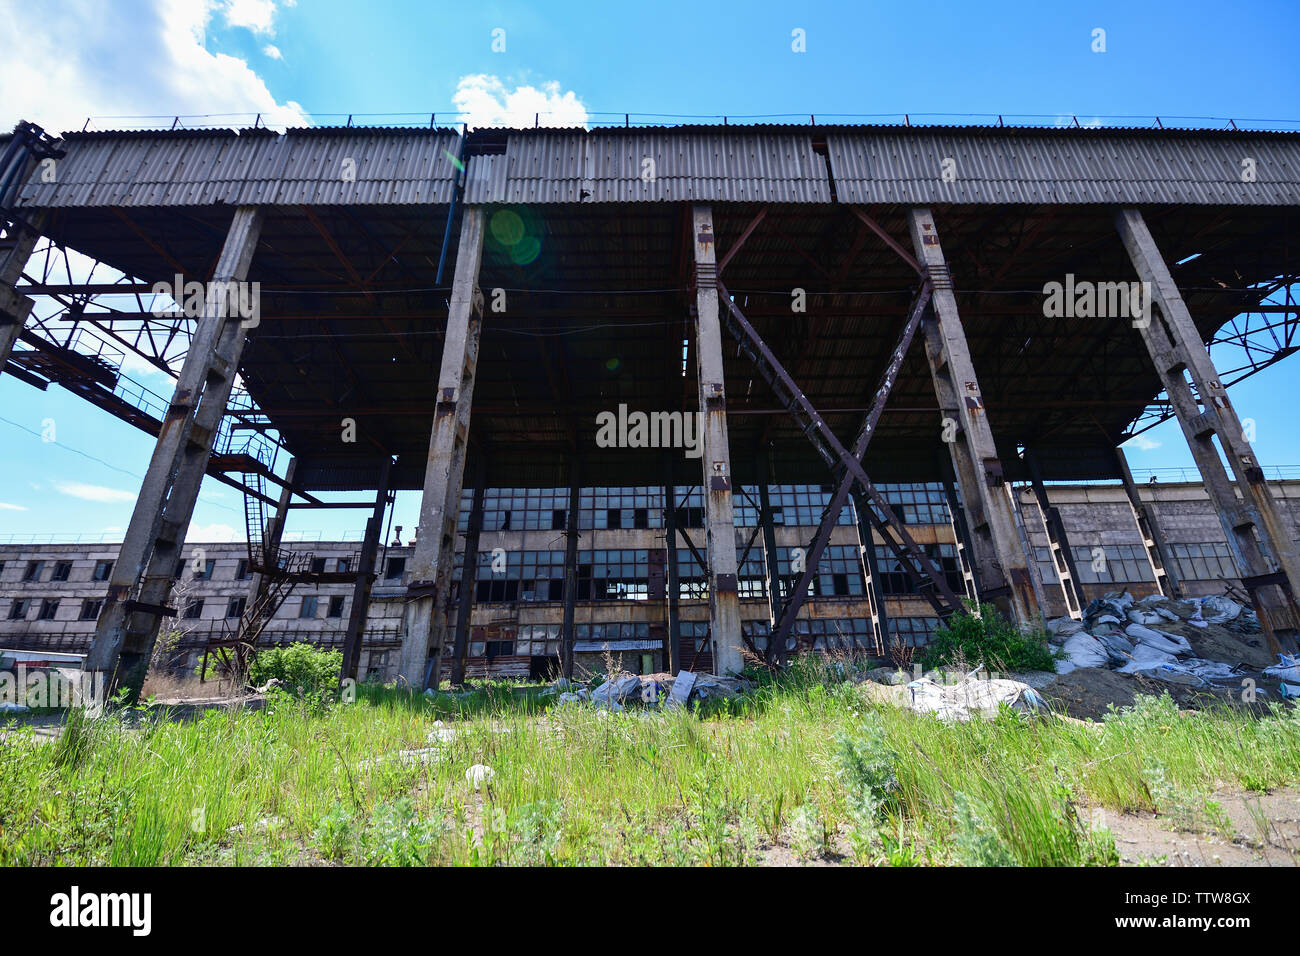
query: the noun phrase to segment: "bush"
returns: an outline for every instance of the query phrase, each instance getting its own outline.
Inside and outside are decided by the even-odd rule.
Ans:
[[[273,678],[280,680],[289,692],[314,693],[333,689],[338,681],[342,665],[342,652],[337,650],[320,650],[309,644],[300,642],[283,647],[260,649],[249,665],[249,683],[260,688]]]
[[[1023,632],[991,605],[980,604],[980,617],[967,613],[955,615],[937,629],[932,641],[925,649],[921,659],[925,669],[947,664],[982,665],[1003,671],[1034,670],[1055,671],[1054,662],[1058,654],[1049,647],[1046,632],[1039,630]]]

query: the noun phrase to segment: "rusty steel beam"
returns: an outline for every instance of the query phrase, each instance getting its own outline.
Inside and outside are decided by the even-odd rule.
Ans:
[[[851,470],[845,466],[830,502],[822,515],[812,542],[806,553],[806,563],[792,590],[781,607],[779,618],[772,629],[767,654],[768,664],[784,664],[788,640],[798,614],[807,598],[807,592],[817,571],[818,564],[844,507],[848,504],[855,477]],[[926,280],[918,292],[873,397],[872,404],[856,436],[851,453],[860,464],[863,459],[920,323],[922,315],[930,300],[931,286]]]
[[[741,249],[754,231],[766,216],[768,209],[763,206],[742,232],[736,241],[718,261],[717,268],[717,274],[721,275],[730,261]]]
[[[843,446],[817,410],[747,320],[722,283],[718,281],[717,289],[731,319],[730,327],[741,346],[780,399],[787,402],[790,410],[801,423],[803,432],[830,468],[843,467],[849,469],[875,507],[868,512],[868,518],[910,573],[915,573],[913,563],[920,568],[921,575],[932,583],[937,594],[927,592],[927,597],[942,616],[961,611],[962,605],[942,574],[912,538],[888,502],[871,481],[860,461]]]

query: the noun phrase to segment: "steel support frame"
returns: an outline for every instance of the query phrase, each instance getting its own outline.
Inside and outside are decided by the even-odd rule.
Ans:
[[[938,468],[945,495],[958,563],[966,599],[974,604],[978,602],[979,586],[976,567],[971,558],[973,551],[969,530],[959,494],[951,455],[943,450],[937,457]]]
[[[477,567],[484,513],[484,504],[487,480],[485,463],[480,459],[480,465],[476,468],[475,481],[463,552],[462,568],[458,591],[458,603],[450,677],[451,686],[458,687],[464,684],[477,579]]]
[[[340,673],[340,682],[345,679],[357,680],[361,653],[367,621],[371,594],[375,578],[376,565],[384,515],[390,500],[390,479],[392,459],[385,455],[381,460],[373,510],[366,523],[353,592],[343,649],[343,667]]]
[[[924,324],[926,353],[937,398],[944,418],[956,423],[945,428],[948,447],[962,495],[982,599],[989,601],[1024,627],[1038,624],[1041,613],[1026,555],[1020,541],[1008,483],[1003,478],[1002,469],[954,295],[951,280],[932,212],[924,206],[909,209],[908,220],[916,257],[933,282],[932,310]]]
[[[1172,598],[1182,598],[1183,590],[1175,559],[1159,519],[1155,501],[1148,504],[1142,501],[1123,450],[1116,446],[1115,451],[1116,463],[1130,507],[1146,553],[1159,594]]]
[[[726,412],[725,381],[719,313],[716,248],[711,205],[697,204],[692,209],[695,289],[696,293],[695,326],[699,409],[703,419],[701,456],[705,513],[710,636],[714,674],[721,675],[739,674],[743,667],[743,658],[736,544],[733,518],[732,479]]]
[[[245,347],[246,331],[238,314],[231,314],[225,284],[244,281],[257,246],[262,224],[262,210],[256,206],[239,206],[235,210],[189,350],[109,582],[108,590],[84,669],[104,674],[110,695],[125,685],[136,696],[144,679],[163,614],[171,613],[164,605],[172,589],[176,563]]]
[[[449,612],[450,588],[457,537],[457,527],[483,313],[483,296],[477,285],[482,253],[484,215],[482,207],[466,206],[462,222],[441,363],[416,544],[411,563],[407,627],[402,643],[398,678],[415,690],[438,686]]]
[[[864,574],[864,587],[872,629],[873,651],[878,657],[886,654],[891,643],[888,622],[888,614],[884,605],[883,581],[875,548],[875,539],[871,523],[864,518],[863,511],[870,509],[870,503],[859,491],[853,495],[855,519]]]
[[[845,463],[841,468],[832,499],[822,514],[817,530],[805,556],[805,564],[781,610],[769,641],[767,660],[770,665],[783,663],[788,652],[788,640],[799,612],[807,598],[807,592],[817,571],[818,564],[843,509],[848,504],[856,475]],[[871,406],[860,427],[850,454],[861,471],[861,464],[920,323],[931,296],[930,283],[923,282],[915,297],[890,359],[874,393]],[[874,509],[869,506],[858,513],[871,524],[876,524]],[[954,610],[959,606],[953,595],[947,606]],[[887,542],[893,542],[887,532],[881,531]],[[916,577],[915,571],[909,567],[909,573]]]
[[[760,448],[755,457],[755,473],[760,479],[758,486],[759,498],[758,524],[763,538],[765,585],[769,617],[769,636],[773,633],[780,618],[782,605],[782,591],[773,513],[770,500],[770,484],[774,483],[771,449]]]
[[[1119,235],[1140,280],[1148,284],[1154,311],[1133,321],[1171,403],[1208,492],[1221,521],[1231,556],[1256,606],[1272,650],[1277,654],[1282,640],[1293,650],[1299,621],[1294,620],[1293,597],[1300,589],[1300,554],[1288,524],[1279,509],[1238,416],[1165,261],[1138,208],[1122,208],[1114,216]],[[1274,582],[1254,584],[1277,573],[1282,576]],[[1236,479],[1235,485],[1222,461],[1226,458]]]
[[[1043,479],[1038,457],[1032,448],[1025,448],[1024,459],[1030,475],[1032,488],[1051,555],[1053,566],[1060,584],[1068,615],[1075,620],[1081,620],[1083,609],[1087,603],[1066,530],[1059,511],[1050,501]]]
[[[677,556],[677,512],[676,489],[670,451],[665,456],[665,481],[663,492],[665,507],[665,516],[664,520],[666,551],[665,573],[666,577],[666,598],[668,645],[665,663],[671,673],[676,674],[681,670],[680,643],[681,638],[680,615],[680,571]]]
[[[563,676],[572,681],[574,670],[574,648],[576,640],[576,605],[578,585],[577,570],[581,480],[581,463],[577,455],[572,454],[569,463],[569,493],[564,532],[566,540],[563,591],[563,604],[560,646]]]
[[[848,468],[873,506],[866,515],[910,576],[919,581],[927,579],[937,594],[927,592],[926,597],[942,617],[962,610],[960,603],[944,577],[907,531],[903,523],[866,473],[861,462],[847,450],[733,301],[722,283],[718,283],[718,291],[730,317],[729,327],[737,339],[741,351],[749,356],[757,369],[799,423],[816,450],[831,469]]]

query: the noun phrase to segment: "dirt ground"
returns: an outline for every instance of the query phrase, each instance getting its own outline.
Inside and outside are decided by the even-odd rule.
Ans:
[[[1067,674],[1060,675],[1039,691],[1052,707],[1074,717],[1087,720],[1102,720],[1112,703],[1117,708],[1131,705],[1138,694],[1159,695],[1166,690],[1181,709],[1195,710],[1214,705],[1227,705],[1245,707],[1257,713],[1266,713],[1265,701],[1280,699],[1275,692],[1277,681],[1267,679],[1258,672],[1244,671],[1242,676],[1256,680],[1256,686],[1270,691],[1252,703],[1242,701],[1242,687],[1229,685],[1219,688],[1195,687],[1098,668],[1079,668]]]
[[[1218,792],[1212,797],[1226,817],[1226,826],[1204,818],[1194,821],[1178,821],[1148,813],[1123,813],[1105,812],[1100,823],[1112,831],[1122,865],[1212,866],[1300,866],[1300,788],[1288,787],[1266,794]]]

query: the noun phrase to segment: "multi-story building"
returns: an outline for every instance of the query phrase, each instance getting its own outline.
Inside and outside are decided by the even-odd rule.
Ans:
[[[567,489],[487,489],[484,500],[469,638],[468,676],[543,677],[557,670],[562,628]],[[667,668],[668,582],[664,502],[660,488],[588,488],[580,492],[574,646],[578,668],[601,668],[606,653],[619,657],[626,668],[646,674]],[[118,547],[114,543],[0,543],[0,648],[81,654],[87,651]],[[855,513],[846,507],[833,532],[795,631],[803,648],[878,654],[867,590],[872,586],[891,641],[922,645],[937,624],[930,607],[878,538],[873,541],[875,575],[870,574]],[[1156,589],[1156,575],[1124,489],[1117,484],[1049,485],[1050,503],[1061,515],[1084,600],[1123,586],[1140,595]],[[246,545],[188,543],[176,570],[170,658],[175,667],[193,668],[210,642],[232,636],[252,594]],[[1140,485],[1139,497],[1162,527],[1178,584],[1186,595],[1211,594],[1238,583],[1219,519],[1199,483]],[[355,587],[345,577],[357,567],[357,545],[344,542],[286,542],[286,547],[310,553],[310,569],[328,578],[295,586],[264,631],[263,642],[342,647]],[[363,638],[360,674],[393,679],[403,634],[412,543],[390,542],[380,553]],[[710,666],[706,580],[697,555],[703,509],[696,490],[678,489],[678,582],[681,666],[702,671]],[[954,589],[962,587],[957,542],[942,484],[881,485],[914,538],[947,574]],[[744,489],[735,514],[742,616],[747,634],[761,650],[770,624],[766,563],[755,489]],[[786,589],[832,492],[821,486],[774,486],[770,488],[779,574]],[[1059,615],[1067,610],[1044,522],[1030,488],[1013,492],[1045,607]],[[1300,536],[1300,480],[1274,485],[1293,528]],[[461,532],[467,530],[471,492],[466,490]],[[461,578],[463,537],[454,578]]]

